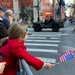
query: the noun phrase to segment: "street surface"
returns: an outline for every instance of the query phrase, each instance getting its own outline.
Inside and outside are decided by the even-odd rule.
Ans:
[[[55,64],[58,62],[59,62],[59,57],[63,55],[64,53],[70,49],[73,49],[71,50],[75,51],[75,33],[72,32],[72,30],[73,30],[75,26],[71,25],[72,26],[67,26],[63,28],[61,28],[59,32],[52,32],[51,29],[44,29],[40,32],[34,32],[34,31],[31,27],[29,30],[29,34],[31,35],[29,35],[27,40],[25,44],[27,46],[27,50],[33,55],[41,59],[45,62],[49,62]],[[32,67],[30,67],[31,71],[32,69],[33,75],[74,75],[75,73],[75,58],[74,58],[72,59],[71,59],[65,62],[59,64],[54,67],[54,68],[47,70],[44,68],[40,69],[42,70],[37,71]]]

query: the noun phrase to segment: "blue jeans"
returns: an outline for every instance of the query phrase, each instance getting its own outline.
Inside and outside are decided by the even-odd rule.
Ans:
[[[16,75],[21,75],[18,71]]]

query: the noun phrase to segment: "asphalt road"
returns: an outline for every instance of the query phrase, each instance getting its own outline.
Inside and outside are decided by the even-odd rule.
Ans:
[[[59,30],[61,31],[57,32],[53,32],[49,29],[42,30],[41,32],[34,32],[33,29],[30,28],[29,30],[29,34],[30,34],[27,41],[26,41],[25,45],[26,45],[28,50],[30,53],[31,54],[41,59],[45,62],[49,62],[55,64],[58,62],[59,62],[59,57],[63,55],[63,54],[69,50],[71,50],[75,51],[75,33],[72,32],[72,31],[74,27],[75,26],[67,26],[65,27]],[[42,70],[37,71],[32,67],[30,65],[30,68],[33,73],[33,75],[74,75],[75,73],[75,58],[68,60],[55,66],[54,68],[47,70],[44,68],[40,69]]]

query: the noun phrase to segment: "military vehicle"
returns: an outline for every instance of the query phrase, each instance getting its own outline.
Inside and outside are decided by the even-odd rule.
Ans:
[[[53,20],[52,22],[46,23],[41,21],[39,22],[33,22],[33,26],[32,26],[35,32],[39,32],[43,30],[41,29],[44,29],[51,28],[53,32],[58,32],[60,28],[64,27],[63,22],[64,21],[57,21]]]

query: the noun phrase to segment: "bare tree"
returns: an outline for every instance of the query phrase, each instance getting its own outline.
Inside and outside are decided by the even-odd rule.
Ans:
[[[20,16],[24,21],[25,16],[27,16],[27,8],[30,4],[32,0],[19,0],[19,4],[21,8],[20,9]]]

